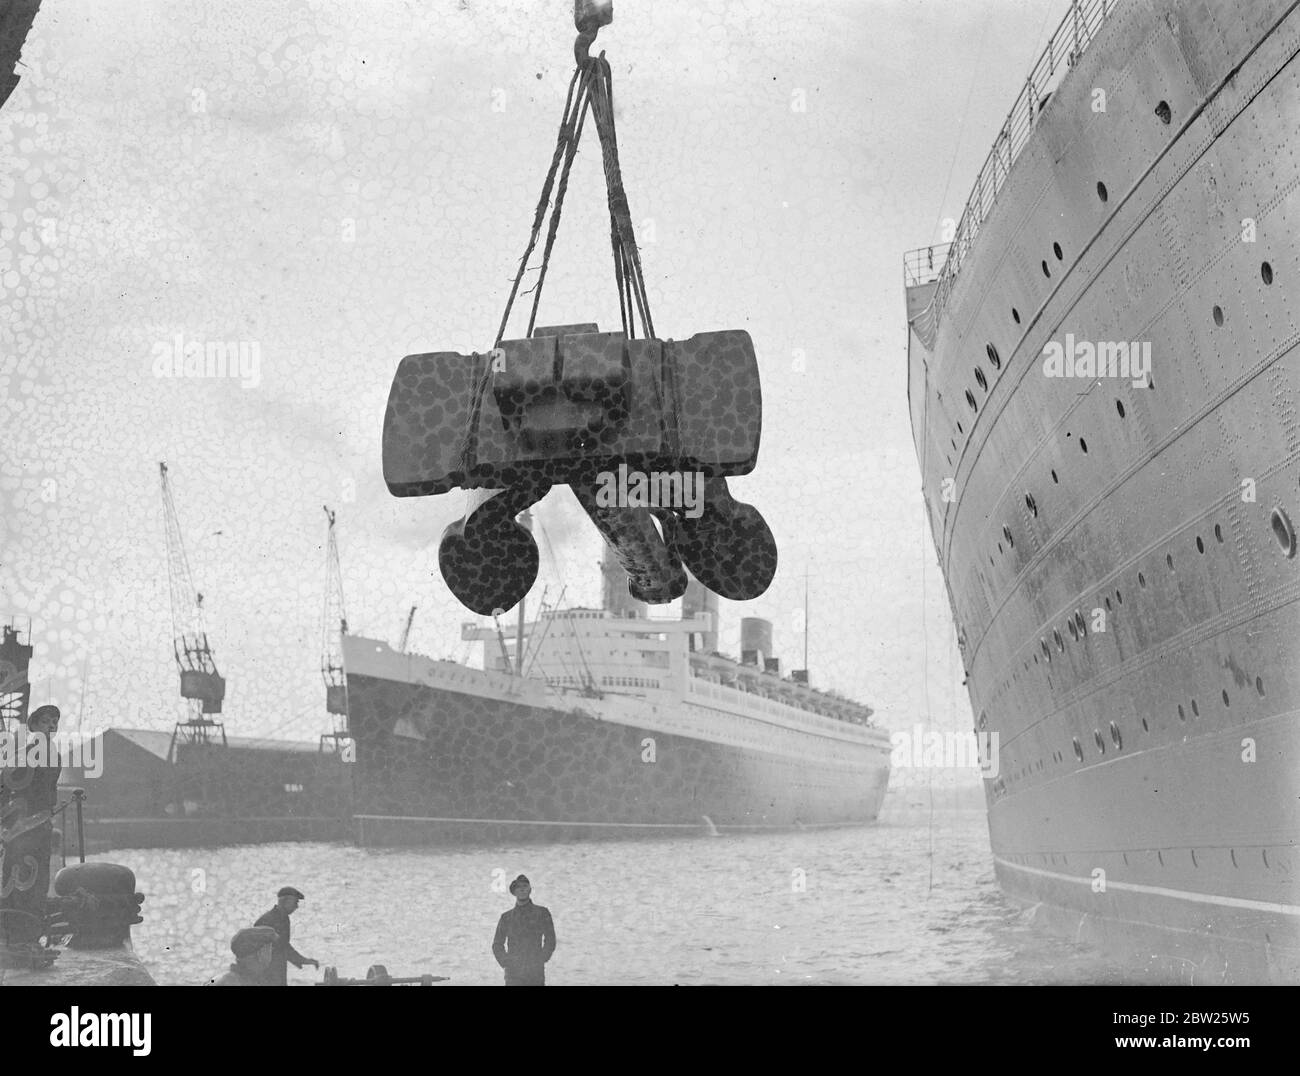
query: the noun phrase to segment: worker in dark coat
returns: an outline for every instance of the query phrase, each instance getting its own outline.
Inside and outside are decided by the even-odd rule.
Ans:
[[[231,940],[231,948],[237,960],[222,976],[209,981],[207,985],[226,986],[259,986],[268,985],[267,974],[272,962],[273,949],[278,944],[279,934],[270,926],[259,926],[238,931]]]
[[[510,885],[510,892],[517,898],[515,907],[502,914],[499,920],[492,946],[494,957],[505,972],[505,985],[545,986],[544,964],[551,958],[556,946],[555,930],[551,914],[547,908],[535,905],[530,901],[531,885],[522,873]]]
[[[254,926],[274,928],[280,938],[273,950],[267,981],[271,985],[287,985],[287,965],[292,962],[299,969],[309,964],[316,968],[321,966],[315,959],[305,957],[296,951],[291,944],[290,916],[304,898],[303,894],[295,888],[286,886],[278,890],[276,906],[257,919]]]

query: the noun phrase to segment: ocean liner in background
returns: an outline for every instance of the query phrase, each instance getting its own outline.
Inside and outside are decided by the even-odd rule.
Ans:
[[[985,788],[997,876],[1007,894],[1037,906],[1046,921],[1142,963],[1150,973],[1195,982],[1300,980],[1300,571],[1293,520],[1300,518],[1300,313],[1300,60],[1300,12],[1292,0],[1181,3],[1170,0],[1093,0],[1072,5],[996,140],[950,245],[906,256],[910,410],[929,520],[946,581],[978,727],[999,734],[1000,775]]]
[[[358,840],[368,845],[490,839],[559,839],[708,833],[865,823],[876,818],[889,781],[890,736],[871,722],[871,708],[808,685],[806,669],[784,678],[772,648],[770,623],[753,617],[742,620],[742,661],[717,654],[717,598],[692,579],[678,619],[649,619],[644,605],[628,596],[626,576],[609,553],[603,567],[604,607],[544,610],[509,639],[495,627],[463,626],[463,638],[485,644],[483,669],[401,652],[378,640],[342,634],[348,730],[355,743],[353,782]]]

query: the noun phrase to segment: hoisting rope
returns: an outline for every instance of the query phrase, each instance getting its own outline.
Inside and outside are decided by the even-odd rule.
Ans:
[[[553,188],[555,199],[537,282],[533,289],[534,298],[526,335],[532,335],[572,165],[588,110],[593,111],[601,146],[611,224],[611,242],[622,329],[629,339],[635,337],[637,315],[645,336],[655,336],[631,216],[619,166],[612,98],[612,75],[604,53],[592,59],[581,46],[577,51],[578,63],[569,86],[556,146],[535,213],[531,234],[510,292],[494,344],[499,347],[529,259],[535,249]]]

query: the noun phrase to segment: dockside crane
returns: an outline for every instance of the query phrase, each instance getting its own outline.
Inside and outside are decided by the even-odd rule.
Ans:
[[[219,673],[203,622],[203,594],[196,589],[185,550],[166,463],[159,462],[164,514],[174,653],[180,679],[180,694],[189,704],[189,718],[174,727],[172,741],[173,756],[177,741],[199,744],[215,744],[218,732],[222,746],[226,744],[225,726],[208,715],[221,714],[225,691],[225,680]]]
[[[326,690],[326,710],[336,718],[332,731],[321,735],[321,751],[343,751],[351,741],[348,723],[348,708],[347,685],[342,649],[342,637],[347,634],[348,628],[341,575],[341,568],[335,528],[336,514],[327,506],[323,506],[327,521],[326,561],[325,566],[326,582],[322,623],[321,670]]]

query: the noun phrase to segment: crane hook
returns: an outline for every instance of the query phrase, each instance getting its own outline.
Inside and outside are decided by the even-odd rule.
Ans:
[[[579,32],[574,48],[576,61],[579,66],[584,66],[590,61],[589,48],[594,41],[600,27],[611,24],[613,15],[612,0],[574,0],[574,19],[576,28]]]

